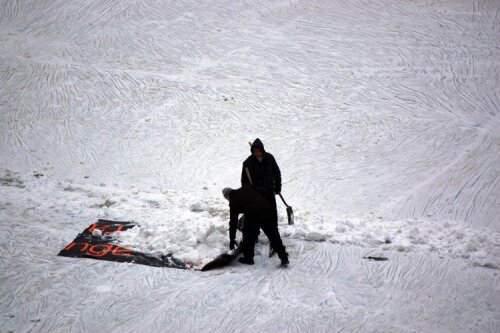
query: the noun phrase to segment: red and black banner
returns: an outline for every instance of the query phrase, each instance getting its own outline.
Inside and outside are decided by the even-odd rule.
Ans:
[[[137,224],[133,222],[128,222],[114,221],[99,219],[98,221],[87,228],[75,238],[75,240],[58,253],[59,256],[89,258],[112,261],[133,263],[161,267],[169,267],[183,269],[191,268],[191,266],[177,259],[171,254],[158,257],[135,251],[131,249],[118,246],[112,242],[112,234],[135,227]],[[100,231],[95,233],[100,235],[98,236],[92,235],[96,229]]]

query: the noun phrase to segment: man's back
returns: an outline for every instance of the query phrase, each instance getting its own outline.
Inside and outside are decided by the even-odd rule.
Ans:
[[[242,188],[235,190],[231,191],[229,195],[230,207],[231,213],[241,214],[255,214],[260,215],[264,214],[269,213],[271,209],[270,205],[253,187],[249,186],[243,186]]]

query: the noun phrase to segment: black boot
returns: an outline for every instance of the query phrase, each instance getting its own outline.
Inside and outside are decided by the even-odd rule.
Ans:
[[[287,266],[289,264],[288,255],[286,252],[285,252],[278,254],[278,255],[281,261],[281,265],[283,266]]]

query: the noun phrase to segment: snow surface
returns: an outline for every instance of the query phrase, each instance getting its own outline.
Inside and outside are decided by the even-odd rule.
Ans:
[[[229,1],[204,2],[188,1],[8,1],[0,2],[0,284],[0,332],[208,332],[499,332],[500,326],[500,2],[492,1]],[[280,231],[290,256],[290,268],[280,269],[277,257],[269,259],[264,235],[256,247],[255,266],[237,265],[205,273],[55,256],[83,229],[100,218],[135,221],[141,225],[122,233],[115,241],[155,255],[171,253],[194,264],[204,263],[228,247],[228,208],[220,189],[238,186],[242,162],[249,153],[247,141],[260,137],[282,167],[284,196],[294,209],[297,224],[287,226],[285,207],[278,203]],[[373,261],[367,257],[385,257],[388,261]]]

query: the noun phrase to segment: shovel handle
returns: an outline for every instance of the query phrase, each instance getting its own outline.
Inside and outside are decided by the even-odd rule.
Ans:
[[[250,172],[248,168],[249,167],[245,167],[245,169],[246,175],[251,186],[253,186],[253,182],[251,177]]]
[[[248,167],[245,167],[245,172],[249,182],[251,186],[253,186],[253,182]],[[252,143],[249,141],[248,143],[251,148],[252,144]]]
[[[290,207],[286,202],[283,197],[281,193],[279,193],[279,195],[281,199],[285,205],[286,207]]]

